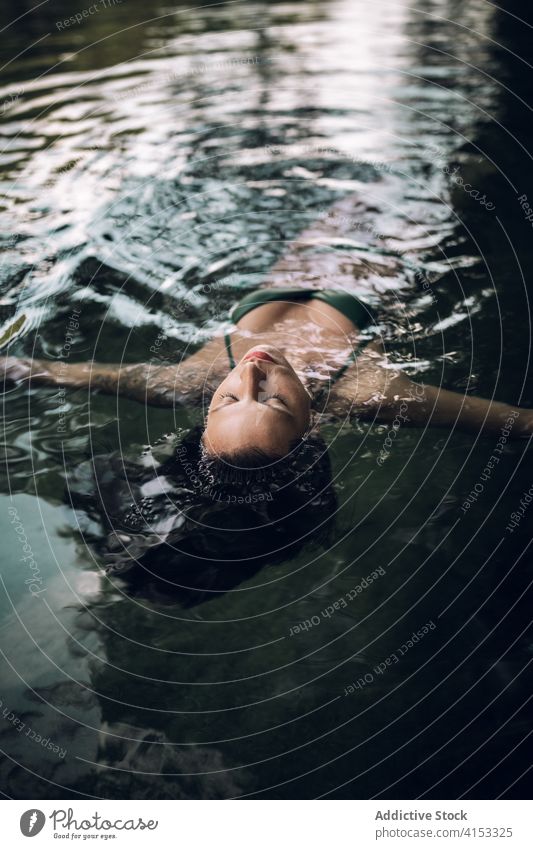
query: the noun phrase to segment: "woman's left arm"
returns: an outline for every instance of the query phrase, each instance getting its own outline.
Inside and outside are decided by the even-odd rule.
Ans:
[[[105,364],[92,361],[87,363],[69,363],[58,361],[10,357],[0,357],[0,389],[5,389],[5,383],[26,383],[31,386],[39,385],[66,388],[95,390],[106,394],[126,397],[144,404],[163,407],[171,407],[199,393],[205,381],[205,370],[201,371],[195,363],[187,361],[174,365],[155,365],[149,362],[136,364]]]
[[[65,388],[96,390],[106,394],[123,396],[152,406],[169,407],[200,396],[206,384],[206,377],[216,375],[221,363],[226,368],[225,351],[222,340],[217,337],[204,345],[200,350],[172,365],[161,365],[157,361],[132,364],[110,364],[91,361],[83,363],[70,363],[63,360],[47,360],[8,356],[0,356],[0,391],[9,383],[25,382],[29,385],[57,386]]]

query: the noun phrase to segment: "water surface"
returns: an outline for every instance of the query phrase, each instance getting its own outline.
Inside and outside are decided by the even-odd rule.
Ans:
[[[79,360],[145,362],[157,341],[158,356],[173,363],[225,326],[234,299],[262,282],[288,242],[342,196],[354,197],[354,216],[329,247],[351,262],[354,291],[380,298],[387,349],[417,381],[533,407],[533,388],[529,374],[531,231],[518,198],[533,195],[530,161],[531,125],[527,103],[529,28],[519,7],[504,12],[489,2],[333,2],[154,4],[125,0],[69,26],[72,4],[55,0],[30,11],[8,1],[2,8],[1,171],[1,335],[12,354]],[[289,560],[265,565],[229,592],[189,605],[176,598],[132,593],[116,576],[109,579],[88,540],[103,534],[94,516],[72,509],[71,491],[92,446],[109,445],[136,459],[165,433],[186,431],[201,419],[201,410],[159,410],[87,392],[15,388],[6,395],[0,517],[3,523],[1,740],[3,793],[13,798],[370,798],[519,798],[528,794],[527,720],[530,688],[528,515],[512,533],[505,529],[532,480],[525,442],[508,443],[480,495],[466,512],[461,507],[479,481],[498,438],[403,427],[382,467],[375,462],[389,432],[386,426],[325,426],[339,504],[333,545],[310,545]],[[39,592],[32,595],[27,579],[37,577],[23,558],[20,525],[38,567]],[[379,568],[378,577],[331,615],[322,613]],[[400,652],[427,623],[435,625]]]

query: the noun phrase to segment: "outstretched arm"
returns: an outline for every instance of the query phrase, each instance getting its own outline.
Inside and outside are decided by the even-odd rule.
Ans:
[[[119,394],[130,398],[159,406],[172,406],[174,392],[178,389],[176,385],[178,368],[174,366],[153,367],[149,363],[119,366],[114,364],[88,363],[71,363],[25,358],[5,357],[0,360],[0,372],[9,380],[19,382],[27,382],[31,385],[44,385],[98,390],[106,394]]]
[[[63,361],[12,357],[0,357],[0,379],[15,381],[27,381],[32,385],[45,385],[98,390],[106,394],[119,395],[155,406],[170,407],[192,395],[198,395],[205,383],[206,375],[216,357],[220,345],[219,340],[215,340],[181,363],[173,365],[160,365],[148,363],[117,365],[93,362],[83,363],[67,363]]]
[[[453,428],[476,433],[500,434],[508,430],[511,437],[526,437],[533,434],[533,410],[513,406],[500,402],[461,394],[434,386],[416,384],[401,373],[399,382],[391,381],[391,392],[386,395],[378,409],[378,418],[389,422],[399,415],[406,415],[406,424]]]
[[[399,422],[407,425],[454,428],[475,433],[501,434],[505,430],[512,438],[533,436],[533,410],[512,406],[501,402],[465,395],[435,386],[419,384],[413,381],[403,372],[392,368],[376,354],[362,356],[340,390],[342,394],[334,398],[337,408],[334,413],[350,410],[359,416],[385,422]]]

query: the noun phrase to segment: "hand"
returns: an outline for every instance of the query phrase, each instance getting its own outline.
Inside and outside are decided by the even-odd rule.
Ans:
[[[533,436],[533,409],[523,408],[519,408],[520,412],[519,422],[519,430],[518,435],[524,437],[529,437]]]
[[[31,359],[25,358],[21,358],[10,356],[0,356],[0,381],[3,377],[3,382],[8,381],[15,382],[30,378],[32,369],[32,363]]]

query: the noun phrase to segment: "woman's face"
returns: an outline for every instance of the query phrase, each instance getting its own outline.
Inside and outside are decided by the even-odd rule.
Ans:
[[[249,350],[216,390],[210,404],[202,443],[209,454],[224,455],[251,449],[260,450],[272,458],[285,456],[289,452],[291,442],[304,434],[308,427],[310,419],[310,397],[291,365],[276,349],[268,345],[260,345]]]

